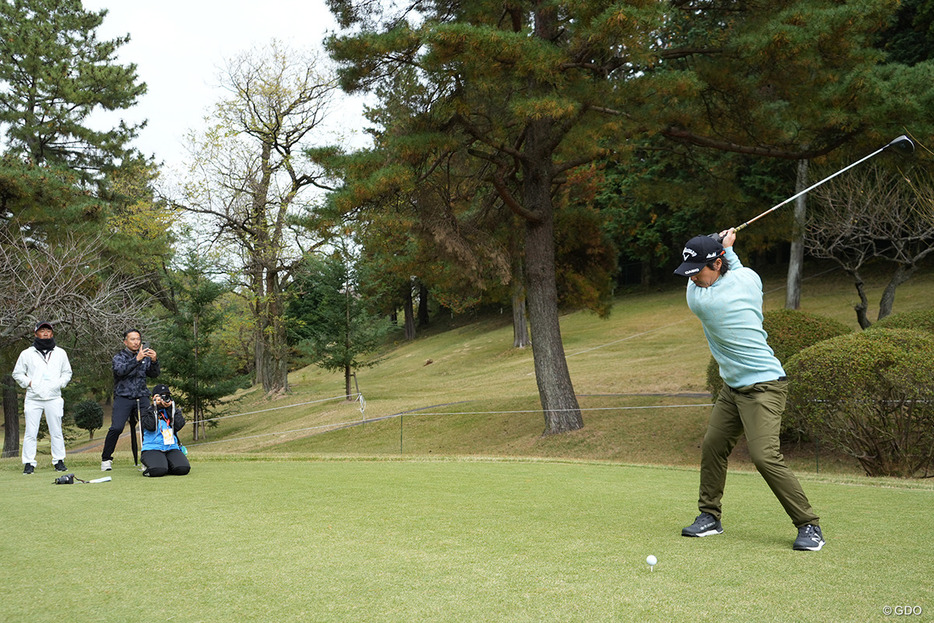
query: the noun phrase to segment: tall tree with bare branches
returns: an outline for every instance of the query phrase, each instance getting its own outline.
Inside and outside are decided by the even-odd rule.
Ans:
[[[881,260],[893,265],[894,269],[880,299],[877,319],[881,320],[892,312],[897,287],[911,278],[926,257],[934,253],[934,221],[931,217],[934,200],[934,176],[930,167],[919,164],[903,172],[873,162],[867,170],[838,177],[815,191],[817,206],[812,208],[807,224],[805,243],[810,254],[816,257],[832,260],[853,278],[860,302],[854,307],[859,325],[865,329],[872,324],[868,315],[869,303],[861,270],[871,262]]]
[[[315,204],[314,188],[324,188],[324,177],[302,155],[301,147],[306,146],[326,115],[336,85],[319,59],[273,41],[267,48],[244,53],[228,62],[222,80],[230,96],[216,106],[209,129],[195,138],[192,166],[179,206],[190,213],[207,219],[210,239],[224,246],[238,276],[239,292],[249,301],[254,327],[255,382],[271,395],[288,391],[288,350],[284,320],[286,287],[305,253],[323,240],[310,238],[295,225],[298,218]]]
[[[27,346],[37,320],[49,321],[55,326],[57,341],[68,350],[78,347],[82,361],[107,360],[115,340],[127,327],[136,325],[144,314],[144,302],[137,294],[143,280],[109,272],[101,265],[102,243],[100,239],[81,239],[66,235],[52,244],[46,244],[12,228],[0,227],[0,370],[11,370],[18,351]],[[17,452],[19,440],[19,416],[15,399],[8,404],[7,397],[11,383],[4,382],[4,456],[13,456]],[[77,375],[76,382],[91,373],[86,368]]]

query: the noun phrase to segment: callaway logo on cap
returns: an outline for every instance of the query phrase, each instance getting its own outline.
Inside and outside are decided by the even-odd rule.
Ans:
[[[725,251],[721,243],[709,236],[701,235],[691,239],[686,243],[682,253],[683,262],[674,272],[675,274],[687,277],[697,273],[706,265],[724,254]]]

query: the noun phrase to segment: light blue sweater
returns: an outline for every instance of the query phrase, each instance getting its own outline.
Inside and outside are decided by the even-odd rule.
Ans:
[[[728,247],[724,256],[730,267],[729,271],[707,288],[698,287],[688,279],[686,298],[689,308],[701,320],[711,353],[719,365],[720,376],[729,387],[738,388],[761,382],[774,381],[786,374],[766,340],[767,335],[762,326],[762,284],[758,275],[751,269],[743,266],[733,249]]]

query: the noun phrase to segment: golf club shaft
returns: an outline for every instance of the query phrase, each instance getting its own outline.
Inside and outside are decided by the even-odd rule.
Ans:
[[[759,219],[796,199],[837,176],[875,156],[891,146],[903,141],[911,142],[906,136],[902,135],[889,143],[866,156],[856,161],[814,184],[790,197],[766,211],[734,228],[737,232]]]

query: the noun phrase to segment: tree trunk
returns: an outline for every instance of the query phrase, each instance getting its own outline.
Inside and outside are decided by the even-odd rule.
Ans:
[[[200,429],[202,424],[201,420],[202,420],[201,412],[199,404],[199,400],[197,396],[194,396],[190,397],[191,403],[191,418],[189,423],[193,441],[198,441]]]
[[[351,352],[351,321],[350,308],[351,286],[347,281],[344,285],[345,301],[344,350],[345,354]],[[352,399],[351,394],[351,377],[352,371],[349,363],[344,365],[345,383],[345,396],[348,401]]]
[[[254,257],[250,259],[252,264],[248,271],[249,275],[250,288],[253,298],[250,305],[253,323],[254,373],[254,385],[266,387],[267,383],[266,374],[266,344],[265,335],[267,327],[265,323],[265,309],[266,301],[265,282],[258,258]]]
[[[254,307],[255,339],[256,384],[262,386],[266,394],[280,394],[288,392],[288,355],[286,337],[286,328],[283,317],[283,294],[279,279],[279,271],[266,268],[253,277],[260,279],[262,296],[258,296]]]
[[[280,319],[273,319],[270,330],[259,339],[261,343],[257,345],[257,357],[258,367],[256,372],[257,384],[261,384],[265,393],[270,394],[280,394],[288,392],[289,388],[287,379],[288,365],[287,355],[283,351],[282,346],[285,342],[284,328]]]
[[[511,295],[512,319],[514,338],[513,348],[527,348],[530,344],[527,314],[525,282],[521,246],[518,242],[517,237],[513,237],[510,252],[513,258],[511,269]]]
[[[19,413],[16,386],[12,375],[8,374],[2,377],[2,386],[4,421],[4,441],[2,457],[6,458],[18,456],[19,452],[19,437],[20,433],[19,424]]]
[[[652,262],[646,261],[640,262],[640,284],[646,287],[651,286],[653,282],[654,267]]]
[[[546,424],[545,435],[573,431],[583,427],[583,421],[568,369],[560,331],[554,261],[553,224],[550,213],[544,223],[529,223],[526,227],[526,263],[529,318],[532,334],[532,349],[537,384]]]
[[[800,309],[801,288],[804,253],[804,238],[806,223],[806,203],[807,193],[795,199],[793,238],[791,244],[787,283],[785,309]],[[796,194],[808,187],[808,160],[803,159],[798,161],[796,187]]]
[[[413,300],[411,284],[406,284],[403,294],[404,306],[404,317],[405,339],[410,341],[415,339],[416,335],[413,307]]]
[[[899,264],[895,272],[884,290],[880,301],[880,305],[877,320],[881,320],[891,314],[894,304],[896,288],[903,283],[909,280],[916,271],[917,265],[911,265]]]
[[[263,335],[264,333],[264,328],[261,323],[261,317],[255,316],[254,321],[254,385],[261,386],[265,388],[267,384],[266,375],[266,346]]]
[[[271,223],[267,213],[274,166],[272,166],[273,145],[269,140],[263,140],[261,148],[258,173],[250,189],[251,204],[250,209],[253,227],[251,257],[251,280],[254,287],[253,294],[257,299],[255,316],[257,345],[256,370],[257,384],[262,384],[265,394],[280,394],[288,392],[288,355],[284,320],[283,285],[281,281],[279,248],[283,214],[280,210]]]
[[[526,301],[524,289],[520,283],[514,282],[512,293],[512,307],[514,338],[513,348],[526,348],[530,343],[526,313]]]
[[[418,327],[424,327],[428,326],[430,322],[428,304],[428,288],[423,283],[419,282],[419,296],[417,318],[417,323]]]
[[[524,168],[523,197],[524,207],[539,218],[525,221],[525,266],[528,309],[532,335],[532,350],[537,383],[546,424],[545,435],[573,431],[583,427],[583,421],[568,369],[560,330],[556,281],[554,233],[554,212],[551,197],[550,159],[544,156],[544,146],[548,141],[547,121],[536,121],[529,124],[528,144],[530,156]]]
[[[860,298],[860,304],[853,306],[856,313],[859,326],[864,330],[870,327],[872,323],[868,319],[868,298],[865,291],[863,280],[857,271],[853,270],[848,271],[854,279],[855,285]]]
[[[267,338],[270,342],[265,345],[263,356],[263,370],[262,375],[264,392],[268,394],[281,394],[289,391],[288,378],[288,358],[282,347],[285,343],[284,327],[281,318],[273,319],[271,334]]]

